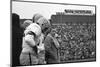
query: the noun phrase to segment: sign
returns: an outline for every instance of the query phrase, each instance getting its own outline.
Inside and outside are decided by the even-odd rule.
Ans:
[[[70,10],[65,9],[64,11],[66,12],[56,12],[57,15],[93,15],[93,12],[90,10],[72,10],[68,9]]]
[[[66,10],[65,8],[65,13],[68,14],[68,13],[71,14],[78,14],[85,15],[89,15],[93,14],[91,10]]]

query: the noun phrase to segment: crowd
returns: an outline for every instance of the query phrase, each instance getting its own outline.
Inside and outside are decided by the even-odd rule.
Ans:
[[[52,28],[56,29],[56,31],[59,43],[60,43],[60,49],[59,47],[60,55],[60,62],[65,62],[69,60],[77,60],[88,59],[95,58],[96,56],[96,28],[95,23],[88,23],[90,24],[86,23],[80,24],[79,22],[78,24],[72,23],[73,24],[67,23],[69,24],[57,25],[53,25]]]

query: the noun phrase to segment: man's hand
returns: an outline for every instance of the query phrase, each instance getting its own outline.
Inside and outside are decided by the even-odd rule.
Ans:
[[[42,45],[37,46],[38,50],[38,53],[43,50],[45,50],[44,45],[45,44],[40,44]]]
[[[25,42],[29,44],[31,46],[35,46],[36,45],[34,40],[34,36],[32,35],[26,35],[24,39],[25,39]]]

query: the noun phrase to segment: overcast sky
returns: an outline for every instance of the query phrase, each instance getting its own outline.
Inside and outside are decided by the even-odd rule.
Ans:
[[[53,4],[39,3],[35,3],[31,2],[33,3],[29,2],[17,2],[13,1],[12,4],[12,13],[16,13],[21,16],[20,17],[22,20],[24,18],[31,19],[35,13],[40,13],[41,14],[48,19],[50,19],[50,18],[52,14],[56,14],[56,12],[64,12],[65,9],[69,9],[80,10],[89,10],[93,11],[94,14],[95,12],[95,7],[90,6],[86,6],[72,5],[65,5],[57,4]]]

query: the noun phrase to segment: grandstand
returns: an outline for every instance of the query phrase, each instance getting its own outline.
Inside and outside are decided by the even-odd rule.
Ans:
[[[78,15],[78,11],[75,15],[75,12],[71,10],[73,12],[68,13],[68,10],[66,14],[66,12],[57,12],[56,15],[52,15],[50,21],[51,19],[52,27],[52,28],[56,29],[58,36],[59,37],[58,40],[61,46],[59,50],[61,63],[66,62],[72,62],[87,61],[92,61],[96,60],[96,15],[94,14],[90,11],[91,12],[84,11],[82,12],[88,12],[85,14],[81,14],[82,10]],[[89,12],[89,14],[87,13]]]

